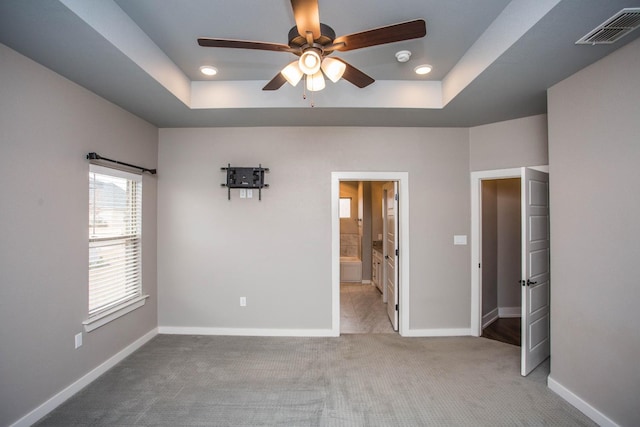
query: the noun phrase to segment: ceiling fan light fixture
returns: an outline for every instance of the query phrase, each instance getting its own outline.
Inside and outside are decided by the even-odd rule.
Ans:
[[[416,74],[421,75],[425,75],[432,71],[432,66],[427,64],[423,64],[418,66],[414,69],[414,70]]]
[[[298,61],[293,61],[284,68],[281,72],[282,76],[286,79],[288,83],[295,87],[300,81],[304,74],[299,66]]]
[[[201,73],[207,76],[213,76],[217,74],[219,72],[218,71],[215,67],[208,65],[203,65],[205,66],[201,66],[200,69]]]
[[[332,58],[327,57],[323,59],[321,66],[322,70],[329,79],[335,84],[343,75],[346,69],[346,64],[339,60]]]
[[[310,75],[314,75],[320,70],[321,64],[321,59],[320,55],[317,51],[313,49],[309,49],[304,52],[300,57],[298,62],[299,66],[303,73]]]
[[[307,75],[306,80],[306,86],[307,90],[314,92],[315,91],[319,91],[325,88],[325,81],[323,76],[322,71],[318,70],[315,74],[311,75]]]

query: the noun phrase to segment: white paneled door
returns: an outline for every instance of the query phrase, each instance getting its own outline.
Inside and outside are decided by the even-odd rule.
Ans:
[[[527,168],[522,168],[521,182],[522,194],[522,278],[521,282],[522,294],[522,314],[521,375],[526,376],[550,355],[550,258],[548,174],[543,172]]]
[[[384,197],[384,228],[385,235],[384,248],[385,282],[387,298],[387,312],[392,324],[394,331],[398,331],[399,308],[398,287],[398,274],[397,270],[398,262],[398,223],[397,219],[398,209],[398,182],[391,182],[383,185]]]

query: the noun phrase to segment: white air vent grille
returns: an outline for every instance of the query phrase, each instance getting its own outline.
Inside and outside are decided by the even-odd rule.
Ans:
[[[600,25],[576,42],[576,44],[612,44],[636,28],[640,27],[640,8],[625,8],[620,11]]]

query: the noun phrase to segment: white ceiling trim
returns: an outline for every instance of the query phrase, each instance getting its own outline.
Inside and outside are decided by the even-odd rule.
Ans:
[[[191,93],[190,81],[182,71],[135,23],[116,3],[110,0],[97,1],[75,0],[58,0],[101,35],[187,106],[189,106]]]
[[[308,108],[312,102],[315,107],[348,108],[408,108],[439,109],[443,108],[441,83],[437,81],[396,81],[378,80],[366,89],[360,89],[348,82],[342,80],[334,84],[328,81],[324,90],[317,92],[306,92],[306,99],[303,98],[303,82],[294,87],[287,84],[277,91],[262,91],[265,81],[231,81],[217,82],[195,81],[191,83],[191,109],[243,108]]]
[[[113,0],[90,2],[84,0],[58,0],[68,8],[188,107],[192,109],[249,108],[308,108],[311,103],[318,107],[341,108],[394,108],[441,109],[452,100],[554,7],[562,0],[513,0],[467,52],[442,81],[390,81],[379,80],[365,89],[359,89],[347,82],[341,81],[336,84],[329,82],[323,91],[310,93],[303,100],[301,84],[294,88],[286,85],[277,91],[261,91],[267,81],[190,81],[182,71],[135,23]]]
[[[507,6],[471,47],[446,76],[443,80],[443,106],[445,106],[503,54],[517,41],[558,4],[562,0],[513,0]]]

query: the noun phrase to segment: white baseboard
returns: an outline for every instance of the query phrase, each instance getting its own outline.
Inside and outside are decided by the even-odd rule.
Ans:
[[[48,414],[76,393],[88,385],[104,373],[138,349],[158,334],[157,327],[150,331],[117,353],[58,393],[14,423],[10,427],[26,427],[30,426]]]
[[[499,307],[498,310],[498,317],[501,318],[514,318],[521,317],[522,308],[520,307]]]
[[[159,334],[190,335],[209,335],[232,336],[243,336],[288,337],[330,337],[335,335],[331,329],[272,329],[250,328],[222,328],[200,327],[183,327],[161,326],[158,328]]]
[[[220,328],[198,327],[182,327],[160,326],[158,329],[159,334],[192,335],[248,336],[281,337],[335,337],[336,335],[332,329],[272,329],[246,328]],[[471,336],[471,330],[467,328],[459,329],[412,329],[401,335],[409,337],[435,337],[458,336]]]
[[[471,336],[472,334],[470,328],[465,328],[455,329],[410,329],[405,333],[400,334],[406,337],[437,337],[460,336]]]
[[[498,308],[495,308],[495,309],[486,314],[482,317],[482,328],[484,329],[499,318],[499,312]]]
[[[595,408],[581,398],[570,390],[549,376],[547,378],[547,384],[549,388],[596,423],[601,426],[606,427],[619,427],[619,425]]]

